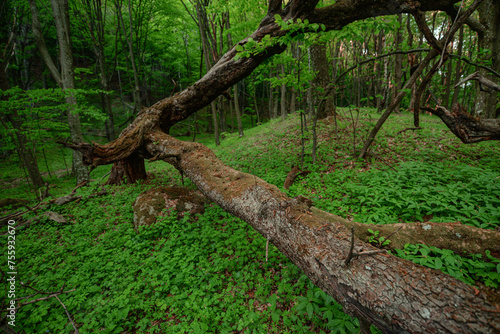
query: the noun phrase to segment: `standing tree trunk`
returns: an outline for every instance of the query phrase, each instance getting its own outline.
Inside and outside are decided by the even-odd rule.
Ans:
[[[395,54],[394,69],[395,69],[394,76],[394,91],[393,96],[396,96],[398,91],[401,89],[402,75],[402,54]],[[402,14],[397,14],[397,18],[399,25],[396,34],[395,46],[397,51],[401,51],[401,45],[403,37],[402,36]],[[395,112],[400,113],[400,108],[399,103],[395,108]]]
[[[239,137],[243,137],[244,136],[242,123],[240,105],[239,96],[238,83],[233,86],[234,94],[234,109],[236,117]]]
[[[133,95],[134,105],[134,109],[133,113],[136,114],[141,110],[142,106],[141,99],[140,84],[139,75],[136,63],[134,50],[133,43],[133,26],[131,5],[129,0],[128,4],[129,20],[129,30],[128,34],[123,20],[122,9],[122,0],[116,0],[115,4],[116,10],[117,15],[121,26],[123,35],[127,43],[129,54],[130,61],[132,68],[134,83]]]
[[[413,49],[413,42],[414,36],[413,31],[411,25],[411,15],[407,13],[407,25],[408,41],[408,45],[409,49]],[[408,57],[408,65],[409,71],[411,76],[413,72],[413,69],[416,68],[416,60],[418,56],[414,54],[409,54]],[[409,108],[410,112],[414,112],[414,103],[415,99],[414,99],[416,91],[416,86],[414,83],[411,88],[411,95]]]
[[[80,120],[78,114],[73,112],[76,106],[76,99],[74,95],[66,90],[75,89],[75,85],[73,69],[73,56],[71,46],[68,4],[68,0],[51,0],[52,12],[55,24],[59,46],[59,59],[61,72],[59,73],[48,52],[42,35],[37,6],[34,0],[29,0],[31,10],[32,14],[33,30],[36,42],[39,50],[46,65],[49,69],[54,79],[63,90],[66,91],[66,103],[68,106],[67,115],[71,139],[74,143],[83,141]],[[75,175],[78,183],[89,180],[89,176],[87,168],[83,164],[82,159],[82,155],[78,152],[73,151],[73,172]]]
[[[283,64],[281,64],[281,78],[283,81],[281,85],[281,99],[280,104],[281,102],[280,110],[281,108],[281,114],[282,120],[285,120],[287,115],[286,104],[286,85],[284,81],[286,75],[285,72],[285,65]]]
[[[478,44],[479,50],[484,55],[481,57],[483,63],[491,63],[491,66],[495,71],[500,72],[500,1],[496,0],[485,0],[483,4],[478,8],[480,22],[484,28],[478,35]],[[497,94],[483,89],[478,82],[476,91],[475,108],[475,113],[482,118],[495,118],[496,114]],[[494,77],[487,71],[483,69],[479,69],[479,74],[487,79],[494,80]]]
[[[209,39],[210,28],[209,28],[207,15],[206,12],[205,4],[198,0],[196,6],[197,18],[198,26],[202,43],[203,52],[206,70],[209,71],[212,66],[213,62],[211,61],[215,61],[215,45],[211,45]],[[212,119],[214,131],[215,142],[217,146],[220,145],[220,136],[219,125],[217,119],[217,109],[216,102],[212,101],[211,103]]]
[[[114,119],[110,96],[106,92],[110,92],[109,85],[109,81],[107,71],[107,64],[104,51],[105,41],[104,31],[105,27],[105,18],[103,14],[103,8],[101,0],[83,0],[82,2],[85,12],[85,17],[88,22],[89,33],[92,43],[92,48],[97,60],[99,66],[100,76],[100,82],[101,88],[104,92],[101,95],[103,109],[108,117],[105,124],[106,132],[106,136],[108,140],[112,140],[116,138]]]
[[[383,98],[382,75],[382,69],[383,67],[380,61],[377,61],[375,67],[376,78],[375,79],[375,90],[376,106],[377,110],[382,110]],[[383,53],[384,43],[385,39],[384,30],[381,30],[377,37],[377,46],[376,51],[378,56]],[[385,65],[385,59],[384,62]]]
[[[462,56],[463,43],[464,37],[464,27],[462,26],[459,31],[459,38],[457,50],[457,56],[460,57]],[[454,85],[456,86],[460,81],[461,76],[462,72],[461,61],[457,61],[455,73]],[[451,106],[455,106],[458,102],[458,99],[460,88],[455,86],[452,99]]]
[[[55,23],[59,46],[60,55],[59,59],[61,68],[61,82],[63,90],[70,90],[75,89],[75,84],[73,68],[73,54],[71,48],[70,30],[68,4],[68,0],[51,0],[52,10]],[[76,97],[71,93],[66,92],[66,102],[68,106],[68,121],[72,142],[81,142],[83,139],[79,115],[74,112],[77,104]],[[78,183],[89,180],[89,176],[87,168],[83,165],[81,154],[75,154],[78,152],[73,152],[73,171],[77,178]]]
[[[21,162],[28,172],[29,177],[36,191],[39,188],[43,186],[43,181],[34,152],[29,147],[29,140],[22,130],[22,119],[15,108],[11,110],[3,110],[2,113],[5,120],[11,124],[15,131],[15,138],[13,138]],[[10,90],[10,84],[7,69],[14,46],[15,34],[14,35],[13,23],[16,19],[13,15],[12,9],[8,3],[4,3],[0,10],[0,49],[2,52],[0,62],[0,92]],[[8,96],[0,93],[0,100],[7,100]]]
[[[22,124],[22,119],[18,114],[17,110],[13,109],[11,110],[6,110],[2,111],[3,115],[1,116],[5,118],[4,122],[8,122],[15,131],[15,136],[13,139],[21,162],[28,172],[28,174],[35,191],[43,186],[44,182],[40,172],[35,153],[29,147],[30,142],[27,136],[23,133]],[[4,66],[6,57],[2,57],[2,61],[0,61],[0,90],[7,91],[10,87],[10,86]],[[2,95],[0,98],[2,100],[6,100],[8,96]],[[9,127],[7,123],[5,127]]]
[[[313,81],[312,87],[314,88],[313,96],[323,97],[325,91],[327,87],[330,82],[329,67],[328,60],[326,54],[326,44],[312,44],[309,49],[310,60],[312,71],[317,72],[317,73]],[[323,103],[315,102],[321,106],[317,111],[318,116],[317,117],[318,119],[322,119],[326,118],[333,108],[331,94],[328,95]]]
[[[241,117],[239,94],[238,83],[237,83],[233,86],[234,96],[234,109],[237,121],[238,131],[239,137],[243,137],[244,135]],[[225,22],[227,31],[228,30],[230,30],[230,19],[229,14],[227,11],[225,14],[226,21]],[[227,33],[227,41],[230,48],[233,44],[233,42],[231,33]],[[256,111],[258,107],[256,103],[255,107]],[[222,37],[221,40],[222,42]],[[258,116],[258,111],[257,114]]]

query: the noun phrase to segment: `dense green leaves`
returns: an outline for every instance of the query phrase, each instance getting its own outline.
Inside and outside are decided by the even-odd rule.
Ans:
[[[371,170],[359,175],[359,181],[348,185],[345,189],[350,195],[346,203],[355,212],[359,212],[354,216],[358,221],[379,224],[395,223],[400,220],[407,221],[430,221],[443,222],[457,220],[470,225],[483,228],[495,228],[500,220],[500,185],[496,182],[491,182],[500,176],[495,172],[465,165],[457,166],[452,173],[447,165],[439,163],[408,162],[400,165],[397,170]]]
[[[32,226],[17,231],[20,280],[42,291],[56,291],[66,284],[66,289],[77,289],[60,297],[82,332],[92,332],[99,329],[107,333],[130,331],[141,333],[189,333],[242,331],[248,333],[298,333],[320,332],[356,333],[359,329],[358,321],[343,313],[339,305],[302,275],[298,268],[270,245],[269,262],[265,262],[266,241],[247,224],[214,206],[208,207],[202,216],[178,219],[174,216],[161,217],[154,226],[142,229],[137,235],[132,228],[133,215],[131,205],[138,194],[154,185],[179,184],[173,168],[164,164],[152,163],[147,167],[152,176],[146,184],[108,188],[108,196],[89,198],[97,189],[99,180],[109,169],[97,169],[92,176],[96,181],[92,186],[78,189],[76,194],[83,197],[81,202],[46,208],[66,215],[71,224],[62,225],[41,217]],[[499,218],[487,203],[496,208],[498,168],[495,161],[487,158],[498,154],[493,147],[480,163],[468,160],[468,147],[461,148],[465,153],[451,165],[441,163],[429,164],[430,159],[439,159],[441,152],[437,146],[426,147],[425,160],[410,144],[417,140],[431,140],[423,133],[423,138],[401,138],[400,150],[410,161],[387,166],[387,161],[373,160],[368,166],[349,156],[352,147],[349,141],[352,129],[347,118],[339,122],[339,141],[323,142],[319,164],[301,166],[312,171],[307,177],[297,180],[287,193],[292,196],[300,194],[310,197],[316,206],[341,215],[384,222],[417,215],[420,206],[401,208],[395,203],[406,195],[416,193],[415,201],[421,203],[441,195],[440,203],[429,207],[435,211],[433,219],[453,221],[461,219],[463,213],[445,208],[464,204],[474,208],[486,208],[468,220],[498,224]],[[274,121],[249,130],[245,139],[229,134],[214,151],[232,167],[258,176],[281,188],[291,165],[300,163],[297,144],[300,140],[296,116],[284,121]],[[395,251],[396,255],[442,271],[471,284],[483,283],[493,288],[498,288],[500,263],[492,257],[484,258],[474,255],[467,258],[457,256],[450,251],[419,245],[407,245],[405,249]],[[71,326],[63,309],[56,300],[51,299],[22,307],[18,314],[21,333],[71,331]],[[54,194],[67,194],[74,185],[52,179]],[[430,134],[441,129],[441,124],[426,123]],[[397,121],[387,128],[389,138],[399,127]],[[1,164],[3,175],[16,173],[6,164]],[[19,287],[20,296],[32,294],[31,290]],[[326,135],[331,129],[326,125],[320,128],[320,135]],[[373,193],[387,198],[378,202]],[[5,266],[6,257],[0,257],[0,266]],[[476,147],[474,160],[482,153]],[[373,242],[383,241],[374,233]],[[370,216],[368,207],[380,217]],[[210,137],[201,137],[202,141],[210,143]],[[21,188],[10,190],[24,192]]]
[[[441,249],[420,244],[416,245],[406,244],[403,250],[396,250],[395,255],[421,265],[440,270],[468,284],[473,284],[478,281],[484,282],[486,286],[497,288],[500,286],[500,259],[493,257],[488,250],[485,259],[479,254],[470,256],[470,258],[461,257],[455,254],[452,250]]]

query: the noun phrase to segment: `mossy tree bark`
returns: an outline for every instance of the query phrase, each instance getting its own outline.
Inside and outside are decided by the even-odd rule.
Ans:
[[[344,264],[351,245],[351,234],[340,221],[328,218],[311,210],[310,202],[302,197],[290,198],[276,187],[252,175],[240,172],[225,165],[206,147],[198,143],[180,141],[166,134],[172,125],[208,105],[223,92],[251,73],[264,59],[284,51],[286,47],[278,43],[248,57],[235,59],[236,51],[233,47],[198,82],[170,98],[165,99],[142,111],[128,128],[114,141],[106,145],[75,143],[66,145],[83,153],[85,163],[92,166],[114,163],[133,157],[166,161],[182,172],[209,198],[225,210],[249,223],[297,265],[319,286],[344,306],[346,312],[366,320],[388,333],[406,333],[467,332],[494,333],[499,331],[498,312],[500,308],[500,297],[498,293],[474,288],[438,271],[422,267],[384,253],[357,257],[349,265]],[[265,36],[278,37],[286,35],[275,22],[274,14],[279,14],[284,20],[307,19],[311,23],[323,23],[328,30],[339,29],[353,21],[369,17],[413,11],[417,7],[421,10],[442,10],[458,1],[454,0],[341,0],[330,6],[315,9],[318,0],[291,0],[282,8],[282,0],[271,0],[267,14],[251,37],[258,42]],[[355,252],[376,249],[356,239]],[[242,46],[248,42],[247,38],[237,44]]]

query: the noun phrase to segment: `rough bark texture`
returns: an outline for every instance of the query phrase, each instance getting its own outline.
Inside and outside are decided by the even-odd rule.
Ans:
[[[478,35],[478,44],[480,51],[486,51],[482,57],[483,63],[491,63],[494,70],[500,72],[500,1],[496,0],[485,0],[483,4],[478,8],[479,16],[479,21],[484,28]],[[497,99],[497,95],[483,90],[479,83],[477,86],[475,105],[475,115],[485,118],[494,118],[496,109]],[[479,69],[480,75],[493,81],[495,77],[483,69]]]
[[[237,171],[225,165],[207,148],[199,143],[183,142],[169,136],[167,132],[172,125],[209,104],[224,91],[252,72],[264,59],[284,50],[285,46],[276,44],[247,58],[234,59],[236,52],[234,48],[227,52],[202,79],[187,89],[144,110],[118,139],[106,145],[72,144],[67,145],[84,153],[86,163],[94,166],[120,161],[132,155],[166,161],[188,176],[202,193],[227,211],[249,223],[296,264],[319,286],[344,306],[345,312],[366,319],[387,333],[470,333],[495,333],[500,331],[498,316],[500,297],[498,293],[479,290],[441,273],[386,254],[356,257],[347,267],[344,263],[351,243],[351,235],[344,225],[336,219],[331,220],[311,211],[310,202],[302,197],[289,198],[276,187],[252,175]],[[302,18],[314,23],[323,23],[329,30],[338,29],[355,20],[382,15],[413,11],[419,5],[420,10],[441,10],[458,1],[450,0],[341,0],[330,6],[314,9],[318,1],[300,1],[290,0],[281,11],[281,1],[272,1],[268,14],[251,37],[258,42],[266,35],[277,37],[287,34],[274,24],[274,13],[280,13],[284,20]],[[372,246],[355,240],[355,251],[376,249]],[[243,39],[238,45],[244,45],[248,39]]]
[[[35,38],[38,48],[46,65],[49,69],[54,79],[63,90],[74,89],[75,85],[73,67],[73,57],[71,48],[70,29],[68,11],[68,0],[51,0],[52,12],[57,34],[59,49],[59,57],[61,72],[59,73],[50,56],[45,45],[41,31],[37,6],[34,0],[29,1],[32,14],[32,25]],[[66,94],[66,102],[68,106],[67,115],[71,139],[74,143],[83,141],[80,122],[79,115],[73,112],[76,105],[76,98],[71,94]],[[73,151],[73,171],[77,178],[78,183],[88,180],[89,176],[87,168],[82,164],[82,156],[78,151]]]
[[[123,160],[114,163],[110,176],[105,184],[111,184],[115,185],[123,183],[134,183],[139,180],[145,180],[147,176],[145,168],[144,160],[136,155],[132,155]]]
[[[309,47],[309,52],[311,68],[312,71],[317,72],[315,77],[312,82],[312,85],[314,89],[314,96],[317,97],[315,102],[317,102],[319,97],[324,96],[324,92],[328,87],[329,82],[330,84],[329,66],[326,54],[326,44],[314,44]],[[333,100],[331,94],[329,94],[325,97],[325,101],[318,106],[317,115],[317,119],[324,119],[333,111]]]
[[[356,237],[366,242],[372,234],[367,229],[380,232],[379,236],[386,238],[391,235],[389,245],[383,247],[389,249],[403,249],[406,243],[415,244],[419,243],[444,249],[449,249],[460,255],[479,254],[484,255],[486,250],[489,250],[493,256],[500,258],[500,234],[498,231],[482,229],[470,226],[464,225],[459,222],[445,223],[422,222],[416,223],[404,223],[380,225],[365,224],[346,220],[342,218],[320,210],[316,208],[310,208],[313,213],[326,219],[338,221],[348,228],[354,227]]]
[[[475,143],[488,140],[500,140],[500,119],[482,119],[476,118],[467,113],[466,109],[460,105],[456,105],[452,112],[449,111],[443,107],[439,106],[435,109],[427,108],[425,110],[429,111],[440,118],[455,135],[465,144]]]

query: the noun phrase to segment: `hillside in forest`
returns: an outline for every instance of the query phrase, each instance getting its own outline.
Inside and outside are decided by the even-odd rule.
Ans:
[[[172,166],[160,161],[146,163],[148,179],[132,185],[104,186],[110,166],[99,167],[92,172],[90,184],[76,189],[66,161],[69,153],[52,143],[44,175],[49,182],[48,195],[40,204],[29,190],[15,156],[0,161],[2,198],[25,199],[29,202],[2,206],[2,217],[19,211],[25,213],[16,216],[17,295],[21,297],[35,296],[41,300],[18,308],[15,328],[18,333],[65,333],[73,331],[72,320],[81,333],[353,333],[359,332],[359,321],[342,312],[342,307],[309,280],[301,270],[244,221],[232,216],[213,203],[204,205],[204,213],[179,215],[174,211],[164,211],[153,225],[134,230],[134,202],[139,194],[163,187],[180,187],[195,188],[190,180],[181,176]],[[313,206],[352,221],[375,225],[418,222],[460,222],[466,225],[497,231],[500,227],[500,147],[491,141],[465,146],[434,116],[422,115],[422,130],[411,130],[412,116],[405,113],[395,115],[388,120],[364,161],[357,158],[362,142],[378,117],[374,109],[339,108],[336,120],[333,115],[319,122],[317,160],[313,165],[311,157],[311,121],[302,124],[298,113],[246,129],[242,139],[235,133],[225,133],[220,146],[215,146],[211,135],[200,135],[195,140],[207,145],[227,166],[259,177],[293,197],[301,195],[311,200]],[[460,255],[449,250],[416,243],[390,250],[393,254],[446,273],[468,283],[496,291],[500,285],[500,260],[489,253]],[[283,188],[287,176],[294,166],[309,172],[296,178],[288,190]],[[365,241],[386,244],[395,238],[373,232]],[[51,200],[70,195],[79,198],[62,206]],[[185,134],[186,129],[179,125],[172,134]],[[0,267],[7,268],[7,257],[1,256]],[[7,223],[1,227],[4,237],[8,232]],[[2,289],[0,300],[6,301],[6,291]]]

